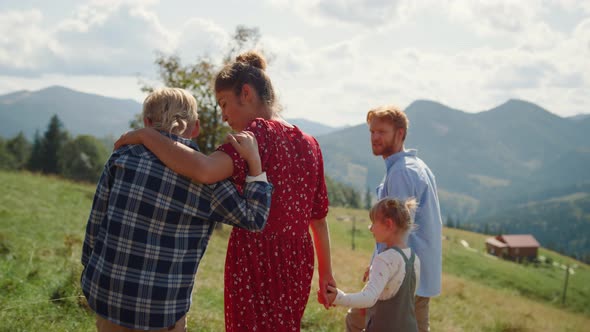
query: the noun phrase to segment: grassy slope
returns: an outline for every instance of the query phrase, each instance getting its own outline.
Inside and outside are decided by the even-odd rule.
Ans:
[[[79,258],[82,238],[92,196],[94,191],[91,186],[74,184],[61,180],[29,174],[20,174],[0,172],[0,262],[0,331],[85,331],[91,329],[91,321],[83,308],[78,305],[79,293],[78,281],[80,270]],[[51,302],[50,299],[68,298]]]
[[[0,284],[0,331],[88,331],[94,328],[92,315],[87,311],[81,298],[78,283],[80,269],[79,258],[80,248],[94,187],[36,175],[0,172]],[[431,313],[433,329],[440,331],[581,331],[590,323],[589,267],[582,264],[570,278],[566,308],[560,308],[560,295],[563,279],[563,270],[551,267],[520,266],[486,257],[482,252],[484,235],[455,230],[445,229],[443,296],[433,299]],[[368,223],[365,211],[332,208],[330,216],[334,271],[340,287],[347,292],[362,289],[360,278],[370,256],[373,241],[366,227]],[[223,331],[223,264],[229,229],[225,229],[214,235],[199,270],[192,308],[189,314],[189,329],[193,331]],[[302,325],[304,331],[342,331],[345,308],[333,308],[327,311],[317,304],[313,293],[318,289],[315,275],[312,292]],[[356,250],[351,250],[350,219],[341,219],[345,216],[356,216],[357,223]],[[541,251],[545,255],[561,263],[573,261],[553,253]],[[467,250],[459,243],[462,239],[468,241],[477,251]]]

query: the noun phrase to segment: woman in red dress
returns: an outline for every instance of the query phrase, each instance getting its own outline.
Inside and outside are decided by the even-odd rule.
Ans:
[[[314,244],[318,259],[319,283],[318,300],[327,306],[326,289],[328,284],[335,285],[331,270],[329,233],[326,219],[328,204],[321,151],[316,140],[283,120],[278,114],[274,91],[270,80],[264,71],[266,63],[263,57],[255,52],[247,52],[237,57],[236,61],[224,67],[216,77],[215,86],[216,98],[222,110],[223,119],[236,131],[246,130],[253,133],[258,143],[263,168],[274,187],[270,213],[266,228],[262,232],[256,233],[234,228],[230,237],[225,266],[225,319],[227,331],[299,331],[302,317],[309,297],[314,265]],[[243,185],[247,172],[247,165],[230,144],[225,144],[209,156],[187,149],[148,129],[143,129],[123,135],[116,145],[143,143],[158,156],[169,168],[198,182],[213,183],[231,176],[237,185]],[[313,242],[309,230],[313,233]]]

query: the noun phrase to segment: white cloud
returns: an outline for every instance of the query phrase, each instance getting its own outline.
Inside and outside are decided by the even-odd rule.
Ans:
[[[576,45],[571,45],[579,50],[581,56],[587,56],[590,52],[590,18],[587,18],[579,23],[575,29],[572,35],[572,42]]]
[[[449,19],[458,22],[475,33],[485,38],[501,38],[510,44],[516,44],[520,47],[532,51],[552,48],[555,43],[564,38],[562,34],[548,24],[544,16],[551,15],[550,10],[545,3],[538,1],[496,0],[473,1],[467,0],[455,0],[446,5],[439,3],[440,11],[447,14]]]
[[[83,6],[78,9],[73,17],[64,19],[55,27],[47,26],[40,11],[11,12],[1,14],[2,31],[14,31],[14,33],[4,34],[0,46],[0,72],[6,74],[15,73],[34,75],[45,73],[57,73],[115,75],[130,74],[150,68],[153,56],[152,51],[156,49],[167,51],[171,49],[171,35],[160,25],[156,16],[141,7],[132,7],[126,4],[111,7],[102,4],[98,6]]]
[[[451,1],[334,1],[306,0],[294,2],[275,0],[272,13],[261,12],[259,18],[263,47],[271,59],[268,70],[288,117],[304,117],[335,125],[361,123],[368,108],[381,104],[392,103],[405,107],[415,99],[432,99],[464,111],[479,111],[496,106],[509,98],[524,98],[562,115],[589,112],[590,98],[590,18],[577,3],[561,3],[557,0],[537,2],[455,0]],[[186,64],[203,54],[218,60],[230,41],[233,25],[200,10],[201,17],[190,17],[166,26],[163,13],[140,1],[96,1],[77,9],[68,17],[60,17],[56,26],[39,10],[0,12],[0,28],[16,33],[0,35],[0,91],[9,91],[10,87],[35,86],[32,78],[22,78],[24,74],[41,75],[37,81],[65,85],[87,92],[94,83],[98,93],[120,97],[127,95],[142,100],[134,73],[155,73],[154,49],[178,53]],[[265,18],[277,13],[296,26],[286,30],[264,26]],[[579,10],[562,18],[577,18],[565,27],[556,27],[562,21],[546,19],[551,10]]]
[[[211,57],[218,57],[225,49],[230,41],[230,37],[229,33],[211,21],[199,18],[190,18],[182,27],[176,45],[176,52],[183,58],[191,61],[197,57],[207,55]]]
[[[587,13],[585,14],[590,14],[590,2],[582,0],[546,0],[547,3],[551,4],[556,5],[568,11],[573,12],[577,12],[581,11]]]
[[[487,87],[494,89],[506,90],[521,89],[534,89],[539,88],[543,81],[556,74],[555,68],[551,65],[545,62],[537,61],[530,63],[514,63],[514,62],[503,64],[497,67]]]
[[[477,29],[480,33],[491,34],[498,32],[517,33],[524,31],[527,27],[537,16],[539,9],[534,3],[521,1],[499,0],[476,1],[464,0],[451,1],[447,8],[451,18],[462,20],[469,23]]]
[[[579,91],[588,84],[590,39],[590,24],[583,22],[569,35],[552,41],[552,47],[534,48],[523,47],[517,39],[503,49],[485,46],[448,53],[416,48],[383,48],[371,42],[369,35],[335,43],[316,49],[303,39],[283,40],[274,44],[278,59],[269,70],[275,84],[282,93],[286,117],[304,117],[307,113],[327,123],[354,124],[362,122],[363,116],[368,108],[376,105],[394,103],[404,107],[416,99],[432,99],[464,111],[479,111],[497,106],[510,98],[521,98],[536,102],[554,112],[566,115],[589,111],[583,104],[590,105],[590,98]],[[564,106],[576,104],[572,108]]]
[[[75,16],[59,25],[54,34],[62,50],[53,65],[66,72],[77,74],[127,75],[139,72],[144,72],[152,68],[154,51],[169,52],[173,49],[175,38],[174,34],[163,27],[155,14],[144,7],[130,3],[100,3],[79,8]]]
[[[389,23],[396,19],[400,1],[392,0],[345,0],[337,1],[321,0],[316,4],[314,9],[318,11],[319,15],[332,19],[340,21],[351,22],[357,23],[363,25],[370,25],[377,26]]]
[[[155,11],[149,7],[150,2],[136,1],[93,1],[77,8],[70,17],[63,18],[56,26],[49,26],[43,19],[43,15],[40,10],[0,12],[0,30],[16,32],[0,36],[0,74],[36,75],[65,73],[73,75],[134,75],[138,73],[150,73],[155,71],[154,60],[156,52],[167,54],[177,53],[185,59],[193,60],[197,55],[209,54],[216,56],[228,44],[229,34],[211,21],[196,18],[188,20],[174,29],[164,27]]]
[[[55,43],[51,35],[41,25],[43,21],[43,14],[38,10],[33,9],[26,11],[14,11],[0,12],[0,29],[3,33],[0,36],[0,71],[7,72],[21,72],[26,73],[36,69],[45,57],[49,56]]]
[[[332,23],[353,24],[368,27],[375,27],[397,23],[400,18],[400,14],[403,10],[404,6],[408,4],[408,0],[303,0],[299,1],[279,0],[267,0],[271,3],[276,6],[293,10],[304,19],[313,24],[324,25]]]

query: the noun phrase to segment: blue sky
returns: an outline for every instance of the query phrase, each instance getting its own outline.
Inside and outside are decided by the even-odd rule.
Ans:
[[[562,117],[590,112],[590,1],[557,0],[485,1],[461,0],[332,0],[152,1],[112,0],[106,1],[0,1],[0,94],[22,89],[33,90],[56,84],[87,92],[142,101],[145,95],[139,90],[139,78],[148,82],[156,78],[155,53],[179,54],[186,63],[203,54],[220,59],[237,25],[258,27],[262,36],[260,46],[274,58],[267,69],[277,90],[287,118],[301,117],[331,125],[352,125],[362,123],[367,110],[382,104],[396,104],[404,108],[417,99],[430,99],[467,112],[476,112],[492,108],[511,98],[519,98],[533,102]]]

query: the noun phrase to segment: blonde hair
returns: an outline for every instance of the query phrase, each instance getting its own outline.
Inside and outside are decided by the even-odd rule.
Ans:
[[[384,106],[380,106],[376,108],[370,110],[367,114],[366,120],[368,124],[370,123],[373,118],[375,118],[389,122],[395,128],[404,128],[405,130],[403,139],[405,140],[408,128],[409,128],[409,120],[405,112],[396,106],[392,105],[388,105]]]
[[[151,120],[153,128],[166,131],[177,135],[181,135],[189,128],[195,125],[198,119],[197,107],[197,103],[195,99],[188,91],[178,88],[161,88],[155,90],[146,97],[143,104],[143,117]]]
[[[414,229],[415,225],[414,224],[413,217],[418,206],[416,199],[410,198],[404,201],[390,198],[384,198],[377,202],[371,209],[369,214],[371,221],[376,222],[379,217],[383,219],[390,218],[402,232],[406,233]]]

